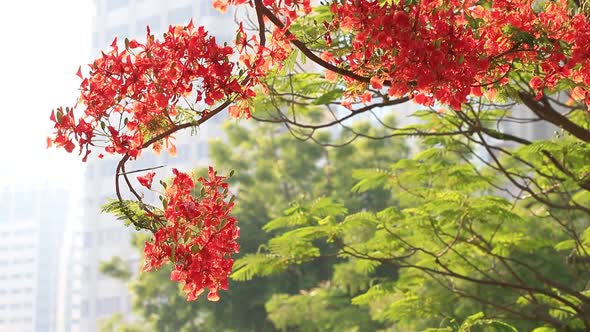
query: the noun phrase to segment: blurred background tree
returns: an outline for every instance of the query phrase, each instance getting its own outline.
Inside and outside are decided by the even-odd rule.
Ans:
[[[261,245],[273,238],[272,225],[265,226],[268,221],[282,216],[286,206],[291,211],[297,211],[309,205],[325,216],[333,212],[333,201],[337,200],[350,211],[378,210],[397,203],[390,190],[376,189],[359,195],[349,191],[356,181],[352,176],[353,170],[363,167],[384,167],[408,155],[408,149],[403,139],[375,140],[359,140],[340,149],[294,139],[289,132],[278,126],[250,121],[246,127],[236,123],[225,123],[226,140],[214,140],[210,142],[211,160],[223,172],[228,173],[233,169],[240,169],[230,180],[240,202],[235,209],[241,231],[241,254],[237,257],[258,252]],[[169,282],[169,272],[167,267],[149,274],[130,271],[116,257],[101,265],[102,272],[116,278],[128,280],[133,299],[133,310],[141,323],[124,322],[116,315],[104,323],[103,331],[130,331],[151,329],[155,331],[273,331],[286,328],[283,315],[288,315],[301,324],[296,327],[300,331],[368,331],[378,329],[382,324],[370,318],[368,310],[350,306],[351,296],[368,287],[365,280],[359,281],[360,285],[351,285],[355,291],[351,293],[329,289],[317,292],[319,301],[312,301],[305,311],[282,311],[274,309],[280,298],[301,293],[320,284],[328,285],[334,274],[334,267],[342,262],[336,256],[300,265],[283,265],[283,274],[268,276],[248,282],[234,282],[230,291],[223,294],[219,303],[200,301],[187,303],[177,283]],[[354,126],[358,130],[377,135],[381,134],[367,122],[358,122]],[[144,234],[137,234],[131,239],[140,252],[148,237]],[[325,140],[342,139],[343,132],[334,130],[322,134]],[[387,272],[392,278],[397,272],[393,269]],[[206,170],[195,170],[196,178]],[[336,274],[347,273],[341,267]],[[388,122],[394,124],[391,117]]]

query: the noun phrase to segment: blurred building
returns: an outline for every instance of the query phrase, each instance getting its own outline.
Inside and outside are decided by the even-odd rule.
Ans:
[[[91,332],[99,330],[100,321],[119,313],[126,319],[133,319],[131,312],[132,299],[127,284],[99,273],[99,264],[116,256],[122,258],[134,274],[138,272],[141,264],[138,250],[130,245],[130,235],[135,229],[126,227],[110,215],[100,213],[100,208],[109,198],[115,198],[114,189],[115,171],[118,160],[105,158],[104,160],[89,160],[84,180],[85,184],[82,200],[83,211],[74,233],[73,239],[63,260],[71,268],[62,277],[62,290],[58,331],[69,331]],[[232,14],[222,15],[212,8],[212,0],[95,0],[96,12],[93,24],[93,56],[100,55],[100,49],[107,49],[116,36],[120,43],[126,37],[145,40],[146,25],[149,25],[152,33],[159,37],[166,31],[169,25],[187,24],[192,17],[195,26],[203,25],[217,38],[218,44],[235,38],[235,27]],[[219,125],[223,116],[219,115],[209,121],[195,133],[182,133],[175,135],[178,155],[173,158],[163,151],[159,157],[146,150],[138,161],[127,163],[127,170],[166,165],[159,173],[171,176],[171,166],[187,171],[208,164],[208,140],[221,136]]]
[[[43,184],[13,185],[0,186],[0,189],[0,268],[0,331],[7,332],[20,331],[55,332],[57,311],[59,258],[60,249],[63,239],[65,221],[69,210],[70,195],[69,191]]]

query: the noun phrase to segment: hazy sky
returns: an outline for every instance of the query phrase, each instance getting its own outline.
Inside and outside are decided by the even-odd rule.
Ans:
[[[47,150],[45,138],[51,131],[49,116],[51,109],[59,105],[70,106],[75,102],[80,79],[75,74],[79,65],[89,63],[93,4],[92,0],[34,0],[32,1],[0,1],[0,165],[0,185],[10,183],[27,183],[47,180],[66,184],[74,179],[84,167],[77,155],[71,155],[55,149]]]

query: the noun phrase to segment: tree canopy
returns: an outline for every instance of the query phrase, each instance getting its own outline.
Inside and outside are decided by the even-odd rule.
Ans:
[[[266,305],[271,320],[280,328],[304,327],[315,319],[297,313],[312,305],[327,313],[340,293],[352,297],[352,304],[366,307],[372,318],[393,331],[434,329],[439,331],[489,329],[553,331],[590,330],[589,264],[590,162],[590,93],[590,21],[586,2],[514,0],[490,1],[380,1],[358,0],[330,1],[312,5],[309,1],[215,0],[213,6],[224,12],[229,5],[244,10],[246,18],[239,21],[234,45],[219,45],[209,33],[194,24],[172,27],[159,39],[147,32],[146,43],[125,39],[124,46],[115,40],[110,49],[82,72],[81,94],[76,107],[57,108],[50,116],[56,131],[47,141],[70,152],[77,148],[85,162],[93,149],[119,157],[115,179],[117,198],[105,208],[154,235],[144,244],[145,272],[172,263],[171,279],[181,282],[188,300],[194,300],[208,288],[208,300],[218,301],[219,290],[228,288],[230,273],[236,280],[271,275],[290,267],[332,257],[341,259],[327,280],[300,294],[277,294]],[[272,234],[265,244],[234,261],[240,230],[233,210],[243,195],[266,180],[294,185],[315,172],[288,173],[306,160],[303,153],[282,171],[291,182],[262,173],[252,178],[245,163],[238,163],[236,176],[253,181],[239,184],[238,201],[228,192],[231,178],[218,175],[213,168],[196,181],[189,173],[173,170],[172,180],[161,183],[160,205],[146,203],[130,174],[144,170],[137,183],[145,190],[154,190],[152,169],[126,171],[126,161],[136,159],[149,147],[158,153],[164,147],[174,150],[172,135],[181,130],[196,128],[226,109],[233,118],[249,118],[283,127],[296,139],[346,150],[357,138],[388,141],[394,137],[417,137],[421,152],[411,157],[391,161],[389,166],[375,165],[370,155],[354,165],[353,177],[335,187],[346,184],[361,195],[354,200],[335,188],[334,195],[308,188],[324,204],[318,209],[316,201],[304,201],[286,210],[284,216],[267,215],[272,220],[263,227]],[[422,108],[408,120],[392,123],[382,114],[395,112],[411,101]],[[386,206],[375,205],[361,194],[378,189],[397,199]],[[367,126],[352,126],[350,120],[356,117],[370,118]],[[381,267],[397,270],[396,275],[381,276]],[[336,137],[326,134],[338,126],[345,133]],[[331,163],[327,155],[317,163]],[[239,143],[230,154],[241,152]],[[273,137],[273,131],[258,134]],[[358,275],[355,283],[348,277]]]

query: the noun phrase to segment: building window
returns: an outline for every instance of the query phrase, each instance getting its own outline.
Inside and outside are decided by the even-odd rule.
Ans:
[[[202,159],[207,159],[208,157],[209,152],[208,150],[209,146],[207,142],[198,142],[197,145],[197,158]]]
[[[107,0],[106,3],[106,9],[107,11],[111,11],[115,10],[128,6],[129,2],[129,0]]]
[[[120,301],[119,297],[105,297],[107,298],[102,298],[97,300],[96,305],[96,313],[98,316],[109,315],[116,313],[120,311]]]
[[[119,25],[113,27],[107,30],[106,37],[105,43],[106,42],[110,44],[113,41],[116,36],[117,38],[118,43],[123,43],[125,39],[129,34],[129,30],[127,25]],[[113,175],[114,173],[114,167],[111,171]]]
[[[185,162],[189,160],[190,154],[190,147],[191,146],[184,144],[177,146],[177,154],[176,159],[177,157],[178,162]]]
[[[199,1],[199,17],[212,16],[216,14],[214,12],[217,10],[213,8],[212,3],[213,2],[203,1]]]
[[[83,235],[83,248],[90,248],[92,245],[92,235],[94,235],[90,232],[84,232]]]
[[[131,273],[134,274],[139,271],[139,260],[135,259],[131,260],[130,259],[127,263],[128,268]]]
[[[98,231],[96,232],[97,240],[97,246],[101,246],[103,244],[105,235],[104,233],[106,232],[102,231]]]
[[[88,166],[86,169],[86,178],[91,179],[93,178],[94,172],[95,167],[92,165],[88,165]],[[93,35],[92,39],[93,41],[93,48],[97,48],[99,47],[98,44],[95,47],[95,43],[98,43],[98,37],[98,33],[94,32]]]
[[[89,315],[89,302],[86,300],[84,300],[81,305],[81,317],[84,318],[88,317]]]
[[[104,177],[111,177],[115,175],[118,162],[114,160],[113,160],[106,162],[102,167],[101,165],[101,170],[100,175]],[[126,34],[126,30],[124,33]]]
[[[188,24],[188,23],[192,17],[192,6],[184,6],[186,7],[182,7],[171,10],[168,14],[168,23],[171,25],[184,25]]]
[[[82,272],[82,279],[86,281],[87,281],[91,279],[91,271],[90,266],[84,266]]]
[[[235,39],[235,35],[232,31],[232,33],[227,33],[229,32],[225,31],[220,34],[217,34],[215,35],[216,41],[218,44],[223,44],[225,43],[229,45],[232,45]],[[223,118],[218,118],[221,119]]]
[[[0,191],[0,223],[8,222],[10,219],[10,213],[12,204],[11,201],[10,193],[7,191]]]
[[[23,219],[30,219],[35,217],[35,211],[33,203],[30,196],[30,192],[15,192],[13,203],[16,219],[22,218]]]
[[[136,24],[136,33],[137,39],[142,40],[140,41],[145,41],[144,37],[145,39],[148,25],[150,28],[151,34],[158,35],[163,31],[161,31],[160,16],[153,16],[138,20]]]
[[[127,305],[126,309],[128,313],[130,313],[132,312],[133,302],[133,298],[130,294],[128,297],[127,295]]]

